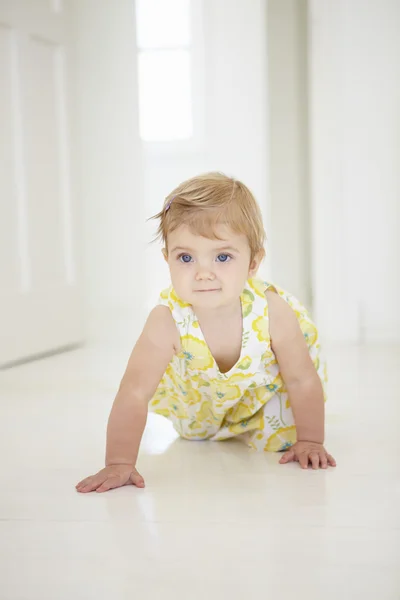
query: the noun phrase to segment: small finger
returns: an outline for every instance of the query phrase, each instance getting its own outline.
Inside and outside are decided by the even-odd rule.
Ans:
[[[292,449],[288,449],[281,458],[279,462],[282,464],[290,462],[294,460],[294,452]]]
[[[76,488],[78,492],[83,492],[92,491],[93,487],[93,481],[90,481],[80,485]]]
[[[102,477],[92,477],[90,482],[83,487],[78,490],[79,491],[83,493],[86,493],[91,492],[96,490],[102,485],[105,480],[104,476]]]
[[[313,469],[315,470],[319,469],[320,462],[320,458],[318,453],[312,452],[314,453],[310,453],[310,459],[312,466]]]
[[[337,465],[336,460],[329,454],[327,454],[328,464],[333,467],[336,467]]]
[[[320,464],[322,469],[327,469],[328,465],[328,462],[326,454],[321,452],[320,455]]]
[[[145,483],[143,477],[136,471],[131,474],[130,479],[133,485],[137,486],[135,487],[143,488],[145,487]]]
[[[300,466],[304,469],[308,469],[308,467],[309,459],[307,454],[301,454],[298,458]]]
[[[100,493],[114,489],[121,486],[121,482],[120,477],[116,476],[114,477],[110,477],[105,480],[102,484],[97,487],[96,492]]]
[[[83,487],[89,483],[91,482],[92,476],[88,477],[79,482],[75,487],[76,487],[76,489]]]
[[[93,491],[97,486],[92,482],[93,483],[86,484],[86,485],[79,488],[78,489],[77,491],[81,493],[87,493]]]

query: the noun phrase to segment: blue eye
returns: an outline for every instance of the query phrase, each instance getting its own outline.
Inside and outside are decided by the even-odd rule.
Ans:
[[[192,257],[191,256],[187,254],[184,254],[179,257],[179,260],[184,263],[190,263],[192,261]]]
[[[220,254],[219,256],[218,254],[217,261],[220,262],[228,262],[231,258],[232,257],[226,254]]]

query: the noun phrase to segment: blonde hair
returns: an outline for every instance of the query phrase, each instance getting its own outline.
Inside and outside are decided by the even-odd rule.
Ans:
[[[252,258],[260,251],[264,252],[264,245],[266,238],[260,209],[252,193],[242,182],[218,172],[211,172],[194,177],[183,182],[166,197],[162,210],[152,218],[160,221],[156,239],[161,239],[167,249],[167,235],[182,225],[186,225],[196,234],[212,239],[220,239],[216,234],[215,230],[216,224],[226,224],[236,233],[246,234],[249,244]]]

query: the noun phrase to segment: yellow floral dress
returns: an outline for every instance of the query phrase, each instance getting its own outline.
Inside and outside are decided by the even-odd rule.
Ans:
[[[258,450],[281,451],[291,446],[296,440],[296,430],[288,396],[281,376],[276,358],[271,348],[266,290],[274,290],[293,308],[308,345],[311,358],[325,390],[326,370],[321,354],[317,330],[307,311],[296,298],[277,286],[257,279],[249,279],[241,295],[243,323],[243,332],[241,353],[238,362],[226,373],[221,372],[207,345],[192,306],[179,299],[172,287],[162,292],[159,303],[169,307],[180,334],[181,352],[173,357],[150,403],[150,410],[169,418],[182,438],[194,440],[222,440],[238,436],[250,446]]]

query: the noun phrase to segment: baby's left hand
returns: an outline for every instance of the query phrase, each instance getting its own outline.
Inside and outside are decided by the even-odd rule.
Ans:
[[[336,460],[329,454],[326,451],[323,445],[317,443],[305,441],[299,441],[287,450],[279,461],[282,465],[290,462],[297,461],[303,469],[307,469],[310,462],[313,469],[318,469],[320,468],[325,469],[329,466],[336,467]]]

